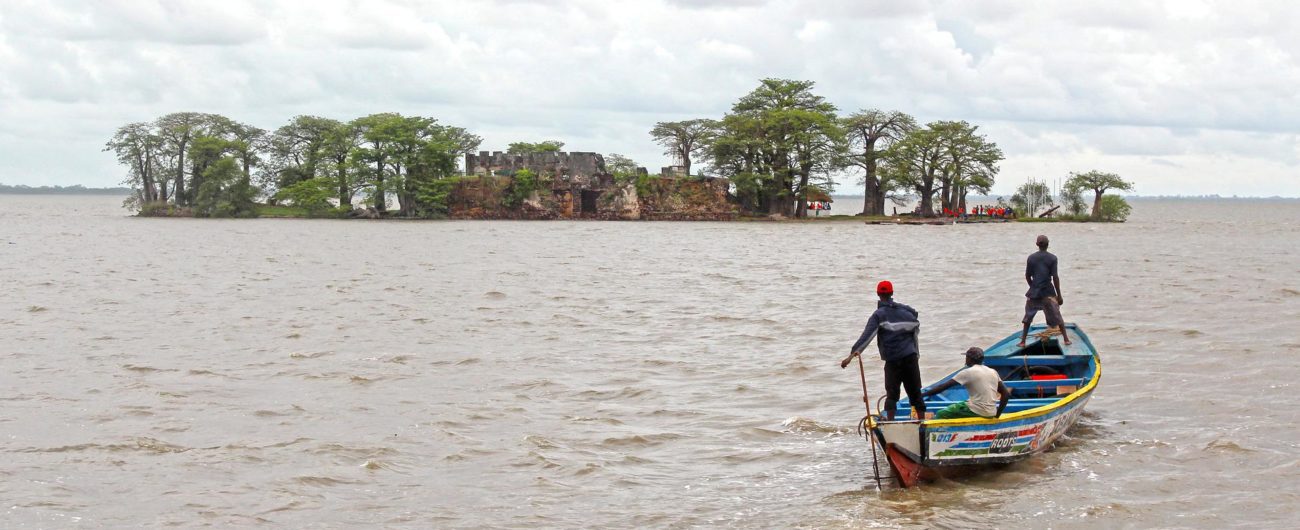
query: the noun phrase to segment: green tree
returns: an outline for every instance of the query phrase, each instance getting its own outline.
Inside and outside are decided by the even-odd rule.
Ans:
[[[884,169],[889,179],[904,183],[919,196],[919,211],[921,216],[930,217],[934,216],[934,205],[933,200],[936,193],[936,179],[946,164],[946,150],[942,141],[942,133],[932,125],[911,131],[891,147],[886,153]]]
[[[406,193],[402,205],[404,215],[411,216],[428,217],[445,213],[445,199],[440,197],[445,192],[449,192],[450,188],[436,183],[459,174],[457,163],[464,155],[477,149],[482,139],[462,128],[436,124],[432,118],[408,119],[410,136],[401,144],[413,146],[414,150],[399,150],[398,158],[406,161],[406,174],[404,180]]]
[[[1081,190],[1075,188],[1063,187],[1060,191],[1060,201],[1066,211],[1071,215],[1076,217],[1083,215],[1087,207],[1086,203],[1083,197]]]
[[[507,207],[512,209],[516,209],[523,205],[523,204],[539,186],[539,182],[535,173],[528,169],[521,169],[513,174],[510,183],[502,200],[502,204]]]
[[[560,152],[565,144],[563,141],[548,140],[536,143],[524,142],[515,142],[508,145],[507,154],[530,154],[548,152]]]
[[[202,134],[212,115],[193,112],[177,112],[160,117],[153,123],[161,142],[161,146],[174,177],[172,194],[175,202],[178,206],[189,204],[192,200],[192,194],[187,193],[185,174],[185,157],[191,140],[194,136]]]
[[[450,198],[455,187],[462,177],[449,177],[422,183],[417,189],[417,199],[426,217],[437,218],[446,216],[450,211]]]
[[[206,170],[211,166],[226,156],[231,146],[228,141],[220,137],[202,134],[192,137],[188,152],[188,156],[191,167],[191,184],[196,193],[206,178]]]
[[[795,217],[806,217],[810,191],[828,195],[833,192],[835,183],[831,175],[841,168],[848,148],[844,131],[840,126],[840,122],[834,114],[813,111],[795,110],[786,115],[792,131],[793,154],[792,165],[798,178],[798,182],[794,192],[797,199]]]
[[[758,87],[734,103],[730,114],[724,117],[709,150],[715,169],[732,180],[744,206],[751,211],[763,210],[771,214],[802,215],[806,213],[802,199],[810,186],[829,181],[829,173],[835,169],[844,144],[842,131],[835,114],[836,108],[822,97],[812,92],[815,82],[781,79],[762,79]]]
[[[613,176],[616,183],[623,184],[636,179],[639,174],[640,167],[636,162],[629,158],[619,154],[611,153],[604,157],[606,170]]]
[[[228,139],[230,150],[240,164],[244,179],[251,183],[253,167],[261,164],[261,153],[268,145],[267,131],[259,128],[230,120],[224,132]]]
[[[716,120],[706,119],[695,119],[690,120],[671,122],[657,122],[650,132],[651,138],[665,149],[664,154],[683,166],[687,175],[691,175],[691,169],[694,157],[704,152],[707,148],[708,143],[715,134],[719,124]]]
[[[1126,181],[1116,174],[1094,170],[1084,173],[1072,173],[1063,187],[1077,191],[1090,190],[1095,192],[1091,216],[1092,220],[1101,220],[1103,216],[1102,199],[1104,193],[1108,190],[1115,190],[1130,191],[1133,187],[1131,183]]]
[[[1125,222],[1131,211],[1131,207],[1123,197],[1113,194],[1107,194],[1102,197],[1101,206],[1102,213],[1100,219],[1112,222]]]
[[[708,153],[714,173],[729,179],[742,210],[754,212],[767,210],[768,195],[767,190],[772,177],[770,157],[765,150],[766,144],[761,136],[761,123],[753,115],[728,114],[721,122],[718,134],[711,139]]]
[[[135,190],[135,198],[143,205],[167,200],[167,187],[166,176],[162,174],[159,152],[162,146],[162,139],[156,134],[152,125],[144,122],[138,122],[125,125],[119,128],[105,146],[104,151],[112,151],[119,162],[128,167],[128,177],[122,182]]]
[[[973,191],[986,193],[991,188],[998,169],[997,164],[1003,157],[1000,149],[977,132],[978,128],[964,121],[934,121],[919,129],[913,130],[894,143],[884,156],[886,178],[904,183],[920,197],[920,211],[923,216],[934,216],[934,198],[938,193],[941,208],[955,210],[964,206],[967,193]]]
[[[196,195],[193,206],[196,215],[210,217],[249,217],[255,215],[254,198],[258,192],[244,177],[234,157],[224,157],[205,167]]]
[[[889,173],[878,169],[890,146],[918,127],[914,118],[906,113],[895,111],[888,112],[875,109],[864,109],[844,119],[843,123],[848,144],[848,164],[864,170],[863,182],[865,186],[863,215],[884,215],[885,199],[906,184],[888,178]]]
[[[941,204],[943,208],[955,211],[965,207],[966,197],[970,190],[985,194],[992,188],[998,169],[997,163],[1003,159],[1002,151],[983,135],[978,134],[978,127],[963,121],[941,121],[932,125],[940,131],[940,140],[943,144],[945,161],[940,172]]]
[[[371,169],[365,183],[372,187],[372,196],[375,209],[381,212],[386,212],[386,196],[389,190],[385,187],[385,178],[390,175],[389,159],[396,155],[400,138],[406,125],[405,121],[401,115],[396,113],[380,113],[358,118],[351,123],[358,130],[361,140],[361,146],[354,151],[354,157],[363,164],[369,164]]]
[[[310,215],[318,215],[333,208],[328,199],[334,196],[336,182],[332,177],[320,177],[312,179],[300,181],[280,189],[273,195],[277,201],[284,201],[307,210]]]
[[[417,116],[404,116],[393,122],[391,141],[392,155],[387,159],[392,169],[391,174],[393,181],[390,188],[396,192],[399,208],[399,215],[406,217],[414,216],[414,195],[417,185],[413,180],[412,170],[418,173],[426,166],[439,163],[428,158],[435,154],[426,150],[436,119]]]
[[[351,209],[353,196],[359,186],[353,176],[353,166],[350,162],[350,157],[360,144],[360,131],[354,124],[337,122],[335,126],[325,132],[322,148],[323,156],[331,162],[332,168],[334,187],[340,208]]]
[[[322,167],[327,159],[326,145],[330,135],[343,125],[336,120],[311,115],[300,115],[294,117],[289,123],[277,129],[269,139],[270,160],[267,169],[266,184],[282,188],[301,181],[313,179],[323,175]]]

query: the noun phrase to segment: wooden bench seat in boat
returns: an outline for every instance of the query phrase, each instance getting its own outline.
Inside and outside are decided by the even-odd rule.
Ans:
[[[1026,355],[1018,356],[994,357],[986,357],[984,364],[991,367],[1014,367],[1027,365],[1030,366],[1064,366],[1069,364],[1086,362],[1087,358],[1083,356],[1067,355]]]
[[[1067,378],[1066,379],[1024,380],[1004,381],[1005,386],[1012,390],[1023,389],[1052,388],[1059,386],[1083,386],[1085,379],[1081,378]]]

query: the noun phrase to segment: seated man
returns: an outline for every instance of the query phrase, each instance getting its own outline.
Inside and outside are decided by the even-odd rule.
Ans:
[[[923,393],[923,398],[938,394],[960,383],[967,390],[969,400],[946,407],[935,414],[935,419],[949,419],[973,417],[995,418],[1000,416],[1006,407],[1011,397],[1011,392],[1002,382],[997,372],[991,368],[983,365],[984,352],[981,348],[973,347],[965,352],[966,367],[947,381]],[[995,395],[1001,399],[995,402]]]

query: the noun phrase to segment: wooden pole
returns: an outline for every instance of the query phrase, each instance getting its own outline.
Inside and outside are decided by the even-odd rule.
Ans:
[[[868,433],[868,442],[872,449],[874,477],[877,483],[878,489],[882,489],[880,473],[879,472],[878,459],[874,432],[870,425],[864,425]],[[860,353],[857,357],[858,362],[863,393],[863,399],[867,414],[864,420],[864,424],[871,422],[870,401],[865,378],[865,370]]]

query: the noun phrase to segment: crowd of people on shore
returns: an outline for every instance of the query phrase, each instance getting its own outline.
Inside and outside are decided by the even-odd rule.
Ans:
[[[1000,206],[988,206],[978,205],[968,210],[964,207],[953,209],[943,208],[943,216],[948,217],[966,219],[971,217],[984,218],[1010,219],[1015,218],[1015,212],[1013,208]]]

